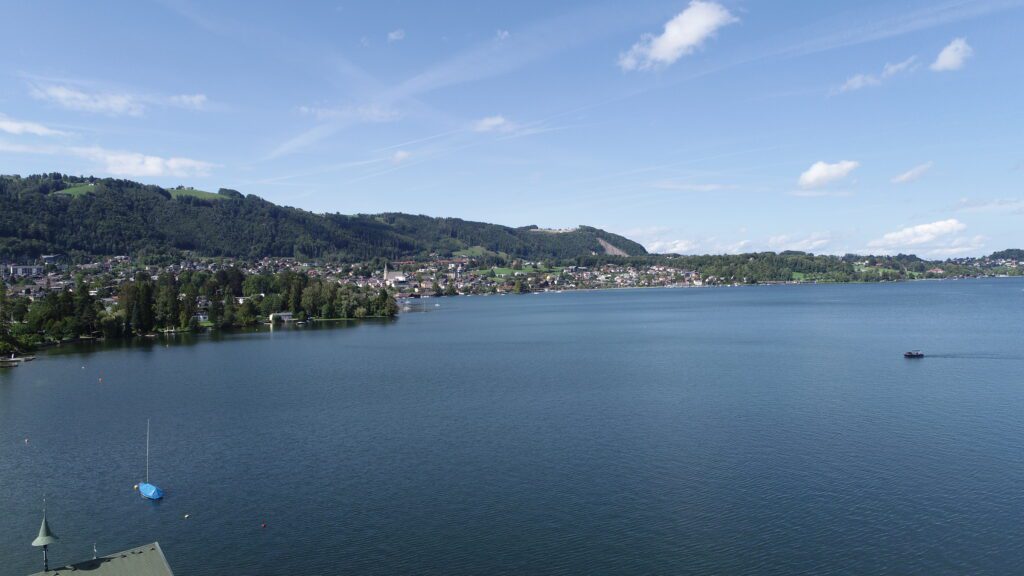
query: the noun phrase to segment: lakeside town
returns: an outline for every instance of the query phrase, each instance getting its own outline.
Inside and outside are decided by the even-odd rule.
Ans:
[[[445,296],[520,293],[569,290],[656,287],[692,287],[762,283],[805,283],[823,281],[802,273],[794,273],[790,280],[756,280],[712,275],[674,265],[669,257],[657,264],[634,262],[625,257],[621,262],[599,262],[595,265],[558,265],[552,262],[515,259],[502,266],[486,264],[472,257],[437,258],[426,261],[397,261],[348,264],[299,261],[293,258],[265,258],[251,262],[226,258],[193,258],[166,265],[146,264],[128,256],[102,257],[83,263],[71,263],[62,255],[45,255],[30,263],[0,263],[0,272],[8,297],[23,297],[33,300],[52,292],[73,291],[78,281],[88,282],[91,293],[109,309],[118,303],[118,287],[132,281],[141,273],[155,280],[166,273],[178,278],[185,273],[213,273],[236,268],[248,277],[289,272],[341,285],[376,289],[385,288],[398,299]],[[987,257],[950,259],[951,267],[933,266],[910,278],[1008,276],[1024,274],[1024,258]],[[885,277],[892,264],[869,257],[855,261],[856,269],[863,271],[877,270],[880,280],[899,279]],[[209,303],[201,302],[197,312],[202,315]],[[239,305],[247,297],[241,295]]]

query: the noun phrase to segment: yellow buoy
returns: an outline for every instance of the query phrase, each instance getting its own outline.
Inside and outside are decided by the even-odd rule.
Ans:
[[[138,484],[135,484],[133,487],[133,489],[137,491],[139,487]]]

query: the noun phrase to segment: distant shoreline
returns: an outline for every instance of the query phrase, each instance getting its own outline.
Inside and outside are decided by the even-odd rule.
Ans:
[[[832,286],[851,285],[894,284],[929,281],[940,282],[982,280],[1011,280],[1024,281],[1024,276],[986,276],[963,278],[926,278],[871,282],[785,282],[742,284],[728,284],[697,286],[653,286],[586,288],[515,293],[470,294],[455,296],[433,296],[399,299],[399,304],[407,304],[416,300],[447,299],[463,297],[519,296],[617,291],[624,291],[717,288],[748,288],[762,286],[780,287],[785,286],[826,285]],[[105,346],[112,349],[138,346],[143,343],[155,345],[159,343],[167,344],[168,337],[202,339],[212,337],[272,332],[276,327],[268,322],[254,326],[225,329],[209,329],[201,331],[181,331],[163,332],[148,336],[140,335],[127,339],[119,338],[111,339],[86,337],[70,340],[40,344],[37,351],[27,355],[37,354],[40,358],[57,350],[65,351],[68,347]],[[397,321],[404,312],[417,312],[413,306],[406,310],[401,309],[395,317],[377,316],[358,318],[340,318],[308,319],[304,327],[292,322],[277,325],[277,329],[298,330],[308,329],[309,325],[319,325],[327,329],[330,324],[390,321]],[[101,348],[91,352],[103,352]]]

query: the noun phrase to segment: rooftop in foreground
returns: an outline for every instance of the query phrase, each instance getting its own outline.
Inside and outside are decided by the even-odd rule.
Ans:
[[[54,576],[78,574],[86,573],[90,576],[174,576],[158,543],[154,542],[145,545],[106,556],[80,562],[70,565],[36,573],[30,576]]]

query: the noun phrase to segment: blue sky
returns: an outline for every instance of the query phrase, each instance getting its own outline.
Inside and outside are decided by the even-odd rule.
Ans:
[[[213,191],[224,186],[316,212],[366,213],[398,211],[558,229],[586,223],[630,236],[655,251],[710,253],[795,249],[826,253],[916,253],[932,257],[975,255],[1024,244],[1024,34],[1024,0],[807,2],[754,0],[617,2],[192,2],[180,0],[88,3],[39,1],[0,3],[6,27],[0,39],[0,173],[51,172],[122,177],[169,186],[183,184]]]

